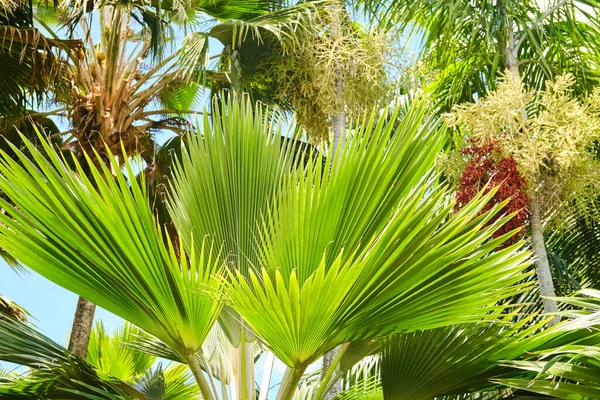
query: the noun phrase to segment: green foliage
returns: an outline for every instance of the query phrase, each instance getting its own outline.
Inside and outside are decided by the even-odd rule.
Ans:
[[[231,95],[226,101],[214,106],[212,118],[205,115],[197,134],[184,141],[169,197],[169,209],[182,242],[179,257],[153,214],[143,178],[138,182],[129,161],[122,175],[115,160],[110,166],[91,167],[89,178],[76,161],[73,169],[43,141],[43,152],[25,140],[31,159],[13,147],[18,162],[5,152],[0,155],[0,188],[9,200],[1,204],[8,212],[0,217],[0,244],[31,269],[139,326],[164,344],[138,334],[144,347],[157,355],[200,366],[224,378],[240,372],[225,365],[254,334],[300,378],[306,366],[336,345],[355,341],[354,358],[371,352],[370,343],[376,337],[496,319],[496,305],[524,291],[529,255],[520,243],[495,252],[513,233],[489,239],[511,216],[504,216],[487,225],[504,204],[480,213],[492,194],[481,194],[455,214],[446,189],[437,183],[433,169],[437,153],[443,147],[445,132],[423,101],[416,101],[407,109],[397,108],[380,115],[376,112],[352,125],[347,143],[335,155],[329,147],[316,154],[306,145],[299,153],[293,140],[282,140],[280,119],[248,101]],[[130,374],[147,384],[148,393],[161,392],[161,379],[151,373],[138,377],[150,359],[129,355],[131,350],[107,339],[99,329],[89,357],[99,368],[123,377]],[[194,372],[206,397],[211,390],[198,367]],[[216,331],[214,326],[223,304],[228,306]],[[296,381],[286,381],[292,390],[284,398],[292,398]],[[245,337],[235,335],[240,329],[242,319]]]
[[[495,89],[498,78],[505,69],[513,67],[519,70],[526,87],[533,89],[543,89],[546,82],[561,74],[572,73],[577,79],[576,91],[580,94],[597,85],[600,77],[596,68],[599,59],[600,27],[596,14],[600,7],[597,1],[580,0],[568,1],[561,0],[542,2],[527,0],[452,0],[448,1],[404,0],[389,1],[359,0],[352,3],[389,25],[398,24],[414,39],[421,43],[421,59],[430,67],[437,71],[427,88],[442,108],[449,110],[453,105],[483,97],[487,92]]]
[[[592,399],[600,396],[600,348],[598,341],[582,342],[583,343],[568,342],[549,349],[545,349],[533,354],[539,359],[532,361],[505,361],[503,365],[523,371],[530,371],[536,375],[530,379],[498,379],[498,382],[510,387],[524,389],[531,392],[547,395],[562,399]],[[596,290],[583,290],[580,297],[572,298],[561,298],[566,302],[583,308],[581,311],[568,312],[567,315],[580,317],[578,320],[596,327],[592,331],[597,332],[598,317],[600,319],[600,292]]]
[[[310,137],[316,140],[328,140],[331,116],[344,110],[349,119],[357,119],[362,117],[363,113],[386,100],[390,93],[392,85],[386,71],[386,61],[392,57],[392,35],[376,29],[369,30],[350,20],[344,12],[333,7],[324,9],[312,20],[310,29],[303,34],[297,35],[297,41],[292,44],[276,46],[259,67],[256,80],[271,82],[275,87],[275,97],[282,105],[293,109],[297,120],[307,131]],[[341,105],[336,84],[338,80],[343,81],[343,105]],[[341,32],[336,34],[336,28]]]
[[[131,165],[127,166],[127,179],[121,173],[115,177],[107,167],[93,171],[93,178],[87,178],[75,160],[77,171],[72,171],[47,143],[43,146],[50,159],[46,159],[39,150],[28,144],[33,161],[19,153],[20,163],[3,153],[1,169],[2,175],[1,189],[17,207],[2,200],[2,207],[8,212],[1,216],[2,245],[7,251],[29,267],[68,289],[80,294],[160,338],[181,354],[198,350],[220,309],[213,297],[220,285],[214,273],[219,270],[218,248],[207,243],[198,245],[200,250],[178,260],[172,247],[166,248],[163,233],[152,212],[143,186],[137,183]],[[24,243],[37,248],[34,252],[26,249]],[[19,185],[10,183],[14,178]],[[113,171],[119,167],[113,163]]]
[[[72,399],[100,399],[113,400],[136,397],[136,391],[122,381],[99,373],[93,367],[77,356],[69,353],[63,348],[48,338],[37,332],[32,328],[19,322],[0,319],[0,335],[3,339],[0,343],[0,360],[6,361],[31,367],[32,372],[22,377],[8,376],[7,381],[0,384],[0,397],[14,399],[49,398]]]
[[[388,119],[371,116],[356,129],[342,157],[312,156],[307,164],[294,163],[286,146],[280,151],[279,135],[260,127],[265,123],[262,114],[245,103],[220,110],[213,127],[205,120],[205,131],[212,128],[214,133],[190,142],[175,180],[171,214],[188,248],[192,239],[208,235],[225,244],[225,253],[230,255],[231,278],[225,282],[228,300],[272,351],[288,365],[298,367],[306,365],[337,344],[390,331],[411,330],[456,322],[457,318],[480,318],[479,308],[505,295],[503,289],[490,293],[476,276],[476,268],[486,268],[486,273],[493,274],[493,268],[500,268],[495,288],[505,280],[507,291],[520,291],[519,286],[509,286],[518,280],[527,254],[515,252],[516,248],[482,259],[494,241],[482,245],[495,225],[470,238],[474,247],[466,246],[464,233],[480,229],[491,214],[472,220],[484,200],[480,199],[445,225],[441,225],[453,206],[445,201],[444,192],[423,181],[442,143],[443,135],[426,116],[426,106],[417,104],[400,120],[396,109]],[[446,298],[445,287],[456,295],[456,314],[439,318],[436,299]],[[458,281],[443,278],[452,270],[470,270]],[[418,316],[404,313],[417,300],[423,313]],[[418,270],[422,271],[415,280],[403,281],[399,278]],[[459,288],[467,288],[487,295],[468,296]],[[426,250],[434,247],[448,256],[443,259],[436,251],[425,257]],[[438,276],[427,285],[421,279]],[[431,263],[429,258],[443,260],[444,264]],[[379,297],[372,296],[373,287],[378,287]],[[416,291],[421,295],[408,298],[407,293]],[[440,282],[439,293],[432,289]],[[416,290],[422,285],[430,290]],[[409,262],[399,261],[410,256]]]
[[[125,343],[132,341],[134,337],[143,334],[140,330],[134,326],[128,323],[124,325],[111,335],[107,334],[101,321],[98,321],[93,329],[90,339],[86,361],[93,366],[99,371],[122,380],[132,381],[140,377],[149,370],[156,360],[153,356],[137,351],[125,346]]]
[[[490,378],[496,379],[523,376],[522,372],[508,369],[500,364],[505,360],[530,359],[533,352],[550,348],[558,345],[588,341],[595,343],[600,342],[600,336],[595,332],[581,331],[579,325],[566,322],[547,330],[541,330],[547,321],[537,319],[535,314],[526,317],[514,324],[509,323],[521,310],[505,314],[501,310],[496,314],[499,321],[495,324],[456,325],[451,327],[394,336],[386,340],[383,346],[381,379],[383,391],[386,398],[401,399],[427,399],[450,395],[456,395],[474,391],[486,391],[498,389],[498,382],[490,382]]]

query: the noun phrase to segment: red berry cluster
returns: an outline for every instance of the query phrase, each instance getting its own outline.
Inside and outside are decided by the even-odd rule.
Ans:
[[[513,157],[503,157],[497,142],[489,141],[481,144],[471,142],[459,152],[468,159],[467,167],[461,176],[457,197],[456,212],[465,205],[488,184],[486,191],[498,186],[498,190],[481,212],[482,213],[490,209],[495,205],[507,199],[511,199],[508,203],[489,223],[491,223],[504,214],[517,213],[514,217],[493,234],[494,238],[516,229],[520,229],[515,235],[500,247],[505,247],[519,240],[525,233],[524,226],[527,220],[528,197],[526,193],[526,182],[517,169],[517,164]]]

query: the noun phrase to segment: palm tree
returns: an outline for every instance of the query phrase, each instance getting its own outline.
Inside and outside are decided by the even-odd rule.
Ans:
[[[83,44],[78,40],[59,40],[44,36],[39,30],[35,28],[32,15],[33,11],[29,2],[18,0],[14,1],[3,1],[0,5],[0,37],[2,41],[0,56],[3,78],[0,88],[2,95],[0,101],[0,116],[18,116],[30,104],[28,100],[32,97],[38,101],[43,100],[48,91],[55,90],[62,86],[63,75],[61,55],[80,49]]]
[[[323,160],[323,155],[314,155],[306,162],[283,145],[277,121],[266,117],[262,108],[233,98],[213,109],[212,121],[205,115],[200,136],[190,136],[175,171],[169,210],[182,242],[180,258],[152,213],[144,186],[136,181],[131,164],[125,162],[126,174],[114,176],[110,167],[88,161],[89,175],[75,159],[75,171],[45,143],[48,159],[31,145],[32,163],[21,154],[22,164],[5,155],[0,164],[0,188],[11,202],[0,200],[8,214],[0,216],[0,244],[21,262],[55,282],[135,324],[158,339],[191,368],[205,400],[218,397],[213,384],[206,380],[196,356],[217,320],[237,350],[236,398],[253,398],[253,342],[259,340],[288,367],[277,398],[291,400],[308,365],[335,346],[399,332],[425,330],[456,324],[494,319],[489,307],[526,289],[522,282],[528,257],[519,244],[494,251],[508,236],[490,240],[490,235],[511,217],[507,216],[486,225],[502,205],[480,214],[490,195],[481,195],[455,215],[453,205],[431,174],[437,152],[442,148],[444,135],[423,103],[417,103],[400,119],[398,109],[383,119],[374,114],[355,127],[343,150],[335,159]],[[120,165],[110,156],[113,171]]]
[[[547,81],[558,75],[568,72],[576,77],[576,88],[581,94],[598,84],[598,48],[596,44],[600,42],[600,26],[595,15],[600,8],[600,4],[594,1],[561,0],[551,1],[543,9],[537,1],[465,1],[461,0],[445,1],[397,1],[390,3],[365,0],[356,2],[358,7],[383,15],[386,22],[397,23],[422,35],[422,49],[425,59],[442,73],[431,86],[432,92],[438,96],[439,103],[447,109],[458,102],[473,101],[484,96],[487,91],[494,89],[500,75],[506,70],[510,71],[512,77],[532,89],[543,89]],[[557,303],[549,298],[556,296],[543,235],[543,224],[544,212],[536,198],[532,196],[529,209],[532,246],[537,257],[536,266],[541,293],[544,298],[544,309],[549,312],[556,312]],[[523,116],[527,119],[527,110],[522,108]]]

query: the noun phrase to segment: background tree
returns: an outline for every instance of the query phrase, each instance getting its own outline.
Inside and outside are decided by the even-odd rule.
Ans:
[[[491,142],[496,144],[501,157],[509,157],[515,160],[519,172],[525,181],[530,215],[529,224],[533,249],[537,257],[537,273],[546,312],[557,312],[556,302],[546,297],[554,297],[555,293],[543,235],[543,222],[561,221],[571,212],[581,215],[595,199],[600,188],[597,176],[600,165],[590,149],[600,137],[600,119],[596,116],[599,104],[597,91],[582,100],[573,96],[574,77],[570,75],[559,76],[554,82],[547,82],[545,90],[538,93],[526,90],[521,81],[507,74],[498,85],[498,89],[476,103],[456,106],[448,118],[448,124],[463,128],[470,141],[481,147]],[[525,114],[521,113],[524,108],[530,110]]]
[[[516,77],[520,77],[528,89],[543,89],[546,81],[564,73],[572,73],[575,77],[577,93],[582,93],[598,85],[598,46],[600,35],[597,15],[600,5],[596,1],[554,0],[546,2],[505,0],[501,1],[478,0],[474,1],[459,0],[445,1],[402,1],[386,2],[362,0],[356,2],[356,7],[369,11],[385,23],[399,25],[421,43],[421,59],[429,66],[437,70],[430,89],[447,112],[453,104],[473,101],[495,88],[499,78],[507,68]]]
[[[442,109],[449,110],[452,105],[465,101],[473,101],[484,96],[490,90],[494,90],[503,70],[509,70],[513,78],[523,82],[528,89],[537,90],[544,89],[546,83],[562,73],[570,73],[575,76],[573,88],[578,95],[584,93],[597,84],[599,28],[597,14],[600,5],[595,1],[555,0],[541,6],[539,2],[503,1],[421,1],[376,2],[367,0],[359,2],[358,6],[382,16],[385,22],[399,24],[422,38],[422,56],[426,63],[440,71],[437,79],[430,83],[429,90],[436,97]],[[540,246],[536,247],[538,278],[546,296],[555,295],[546,249]],[[532,213],[532,235],[541,235],[541,221]],[[546,300],[546,306],[556,310],[556,304]],[[527,117],[527,109],[523,106],[520,111]]]

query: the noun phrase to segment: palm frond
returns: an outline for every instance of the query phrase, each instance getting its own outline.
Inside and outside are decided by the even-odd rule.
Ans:
[[[487,198],[481,197],[463,211],[451,217],[452,204],[447,201],[444,191],[424,181],[443,142],[443,133],[435,129],[435,121],[426,118],[426,107],[422,104],[413,107],[397,125],[387,119],[371,116],[353,131],[343,156],[316,157],[306,164],[294,163],[287,149],[280,150],[279,135],[264,121],[263,112],[242,101],[231,100],[219,110],[213,110],[217,123],[213,126],[205,119],[204,136],[190,141],[175,177],[171,213],[188,248],[192,238],[211,234],[230,256],[231,278],[225,283],[230,302],[271,350],[289,366],[305,366],[335,345],[388,332],[431,328],[468,320],[478,320],[488,312],[480,308],[522,290],[516,283],[521,277],[528,255],[518,250],[519,245],[489,255],[504,238],[488,242],[489,234],[507,219],[503,217],[489,227],[483,228],[496,210],[475,218]],[[490,280],[480,280],[478,270],[485,271]],[[413,302],[418,302],[419,313],[411,313]],[[448,300],[457,306],[448,312]]]
[[[221,266],[218,247],[203,243],[188,258],[183,254],[177,259],[172,245],[166,248],[162,228],[158,225],[150,207],[144,185],[137,183],[131,164],[126,165],[126,175],[114,174],[104,165],[101,170],[92,169],[92,179],[85,176],[79,163],[75,160],[76,173],[54,151],[49,144],[43,143],[45,154],[26,142],[33,160],[27,158],[15,148],[20,160],[16,162],[5,153],[1,154],[1,170],[0,188],[11,203],[1,200],[7,214],[1,216],[0,245],[21,262],[56,283],[86,298],[131,322],[159,338],[181,354],[195,352],[204,340],[219,312],[215,294],[220,285],[215,274]],[[111,166],[116,172],[119,168],[116,161]]]
[[[24,308],[2,295],[0,295],[0,319],[4,318],[8,318],[14,320],[22,322],[27,322],[27,320],[30,315]]]
[[[8,377],[7,381],[0,384],[0,397],[4,398],[19,399],[44,398],[112,400],[132,398],[142,398],[137,391],[122,381],[112,377],[98,373],[93,367],[77,356],[69,353],[64,348],[28,326],[19,322],[0,319],[0,334],[3,339],[0,345],[0,360],[14,363],[30,367],[33,372],[26,376],[18,377]]]
[[[501,309],[497,314],[499,322],[491,324],[485,323],[469,325],[462,325],[394,336],[384,340],[382,362],[382,387],[386,397],[397,399],[427,399],[467,393],[472,391],[495,390],[499,388],[496,380],[519,378],[524,374],[520,371],[506,368],[503,360],[516,360],[530,357],[534,352],[551,348],[560,344],[595,342],[600,340],[599,333],[579,330],[577,325],[569,322],[541,331],[547,320],[536,321],[535,315],[531,315],[514,324],[509,324],[519,310],[509,314],[503,314]]]
[[[536,374],[535,379],[502,379],[497,382],[511,387],[561,399],[571,399],[576,398],[589,399],[600,398],[600,347],[572,346],[566,346],[547,353],[542,353],[542,359],[538,361],[519,361],[505,362],[506,366]]]
[[[139,329],[128,323],[119,328],[111,335],[106,332],[101,321],[98,321],[95,326],[91,334],[86,361],[100,371],[106,374],[125,381],[132,382],[139,378],[150,369],[156,360],[155,357],[143,352],[136,351],[124,345],[142,333]]]

